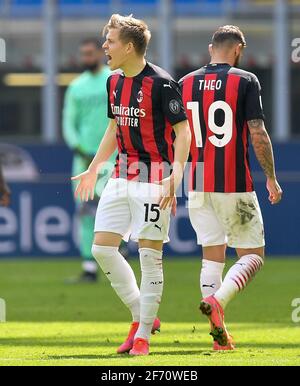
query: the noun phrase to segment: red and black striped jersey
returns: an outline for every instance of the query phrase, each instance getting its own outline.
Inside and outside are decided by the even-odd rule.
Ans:
[[[191,161],[189,184],[189,191],[220,192],[230,193],[237,192],[248,192],[254,190],[250,169],[248,151],[248,140],[249,132],[247,121],[255,119],[264,119],[261,98],[261,88],[257,77],[251,73],[225,64],[209,64],[183,77],[179,83],[182,90],[184,106],[186,110],[192,134],[192,141],[190,153],[190,163]]]
[[[107,80],[108,102],[108,117],[117,121],[117,133],[118,153],[114,176],[129,179],[133,179],[143,182],[151,182],[160,180],[170,174],[174,155],[173,143],[175,136],[172,126],[187,119],[184,109],[179,85],[175,82],[167,72],[152,64],[147,63],[142,72],[134,77],[127,77],[122,73],[114,73]]]

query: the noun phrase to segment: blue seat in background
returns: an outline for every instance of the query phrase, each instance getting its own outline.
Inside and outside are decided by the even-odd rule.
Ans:
[[[11,0],[10,7],[10,13],[12,16],[19,17],[39,17],[41,14],[43,0]]]
[[[65,17],[82,17],[109,16],[112,9],[111,7],[112,3],[110,0],[58,0],[59,12],[60,16]],[[176,16],[198,16],[221,15],[224,13],[226,0],[173,0],[174,6],[174,12]],[[132,12],[139,17],[146,17],[156,13],[156,7],[160,0],[120,0],[120,13],[128,13]],[[11,15],[19,17],[37,17],[41,16],[43,0],[11,0]],[[228,0],[235,5],[241,0]],[[0,0],[0,5],[4,4],[3,0]]]
[[[40,6],[42,4],[43,0],[12,0],[11,2],[12,6],[16,5],[25,6]]]
[[[224,0],[174,0],[174,12],[176,16],[187,16],[191,17],[196,16],[222,16],[225,12],[225,8],[228,3],[228,1]],[[230,3],[234,5],[241,0],[229,0]]]

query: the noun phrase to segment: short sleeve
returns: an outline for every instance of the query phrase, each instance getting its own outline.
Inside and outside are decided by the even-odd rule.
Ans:
[[[251,79],[248,83],[246,91],[245,108],[245,116],[247,121],[257,119],[265,119],[264,113],[263,111],[261,93],[261,87],[257,77],[253,76]]]
[[[183,104],[182,97],[179,85],[175,81],[171,80],[163,80],[161,86],[161,91],[160,89],[162,100],[162,106],[164,114],[167,119],[172,126],[187,119],[185,111]]]
[[[181,78],[178,82],[178,84],[181,94],[183,90],[183,78]]]
[[[114,119],[115,117],[112,111],[110,100],[110,85],[111,77],[112,76],[108,77],[106,84],[107,92],[107,114],[108,118]]]

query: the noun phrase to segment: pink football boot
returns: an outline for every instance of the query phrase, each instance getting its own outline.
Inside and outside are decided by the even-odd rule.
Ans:
[[[128,335],[124,343],[117,349],[117,353],[120,354],[127,353],[132,349],[134,342],[134,337],[137,331],[139,326],[139,322],[133,322],[131,325]],[[153,335],[157,332],[155,331],[160,331],[160,325],[161,325],[160,321],[157,317],[154,321],[152,329],[152,333]]]
[[[224,313],[223,309],[214,296],[213,295],[203,299],[200,304],[200,309],[204,315],[208,317],[210,323],[211,329],[210,335],[214,338],[214,349],[216,349],[220,346],[222,346],[224,350],[226,348],[231,350],[234,348],[233,344],[232,339],[227,330],[224,321]]]
[[[136,338],[134,341],[133,346],[134,347],[130,350],[129,355],[136,356],[144,356],[149,354],[149,343],[147,340],[140,338]]]

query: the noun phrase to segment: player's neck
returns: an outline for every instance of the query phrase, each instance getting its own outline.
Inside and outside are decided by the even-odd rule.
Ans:
[[[226,63],[230,65],[230,66],[234,66],[234,60],[226,56],[212,56],[211,59],[210,64],[222,64]]]
[[[146,59],[143,57],[135,57],[131,60],[126,62],[121,68],[124,73],[125,76],[128,77],[134,77],[140,73],[142,72],[146,65]]]

